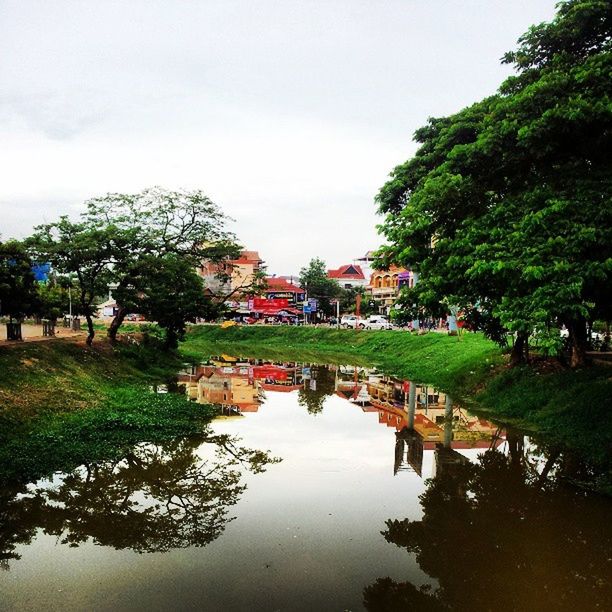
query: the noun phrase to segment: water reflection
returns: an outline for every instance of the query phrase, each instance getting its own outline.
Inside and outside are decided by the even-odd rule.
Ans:
[[[423,514],[421,520],[389,519],[382,534],[386,541],[415,554],[420,567],[439,584],[436,590],[430,585],[418,587],[408,582],[397,582],[388,577],[381,577],[364,589],[363,600],[365,607],[370,611],[415,609],[424,610],[585,610],[606,609],[612,597],[610,582],[612,541],[607,500],[591,498],[563,486],[567,476],[574,472],[577,463],[559,451],[535,452],[523,443],[523,436],[509,431],[506,452],[492,448],[479,455],[475,463],[465,460],[443,445],[438,446],[436,453],[437,472],[420,498]]]
[[[560,448],[541,446],[521,433],[476,416],[438,389],[388,376],[373,368],[323,365],[293,361],[275,362],[220,355],[180,372],[177,385],[159,385],[155,392],[183,392],[195,402],[216,403],[224,416],[211,425],[215,432],[156,445],[138,445],[114,460],[87,465],[53,480],[18,486],[0,493],[0,553],[7,562],[25,556],[0,585],[12,595],[12,610],[31,600],[36,587],[38,608],[73,609],[117,609],[136,601],[138,608],[236,610],[252,609],[357,610],[527,610],[604,609],[611,596],[608,578],[612,556],[608,501],[566,489],[567,480],[592,481],[597,474]],[[69,596],[54,568],[57,560],[89,566],[76,581]],[[272,448],[284,461],[262,477],[250,477],[274,461],[269,455],[240,446]],[[137,556],[115,551],[158,552],[201,547],[219,540],[202,550],[183,550],[176,554]],[[60,550],[46,544],[41,532],[66,545]],[[81,545],[86,541],[106,547],[109,551]],[[47,567],[39,558],[52,559]]]
[[[31,485],[18,485],[3,489],[0,499],[0,559],[6,570],[10,560],[20,559],[16,549],[18,545],[30,543],[38,530],[56,537],[60,543],[75,547],[91,539],[95,544],[139,552],[165,552],[172,549],[205,546],[221,534],[229,520],[228,511],[238,500],[245,488],[241,483],[242,471],[261,472],[271,463],[279,461],[266,453],[241,447],[236,439],[228,436],[206,434],[173,440],[160,444],[139,444],[117,459],[83,465],[73,472]]]
[[[298,391],[297,401],[309,414],[316,415],[323,411],[326,398],[335,394],[363,412],[378,413],[378,424],[395,430],[395,445],[393,457],[393,473],[412,470],[422,477],[424,451],[434,451],[441,443],[447,452],[437,451],[434,471],[443,462],[467,460],[461,454],[451,451],[494,448],[504,442],[504,430],[489,421],[471,414],[453,402],[450,396],[431,387],[384,375],[374,368],[312,364],[300,362],[275,362],[222,355],[212,357],[204,363],[188,366],[179,376],[179,383],[183,385],[189,398],[200,403],[213,403],[218,405],[222,414],[239,416],[251,412],[257,412],[265,402],[267,393]]]

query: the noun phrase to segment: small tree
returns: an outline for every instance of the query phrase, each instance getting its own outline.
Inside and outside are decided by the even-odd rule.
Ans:
[[[351,287],[344,289],[340,289],[339,299],[340,301],[340,311],[346,313],[352,313],[356,312],[356,305],[359,295],[360,297],[360,316],[367,316],[376,312],[376,307],[373,301],[368,297],[364,288],[362,287]]]
[[[301,269],[299,278],[300,286],[305,289],[309,298],[314,298],[318,300],[318,305],[319,311],[328,316],[334,313],[334,308],[331,301],[340,297],[342,291],[337,281],[333,279],[328,278],[326,266],[325,262],[319,258],[313,258],[307,266]]]
[[[50,262],[57,272],[70,275],[74,274],[77,280],[76,300],[82,313],[86,318],[88,329],[87,344],[91,346],[95,333],[92,320],[96,313],[96,303],[105,292],[112,277],[112,266],[119,254],[129,247],[131,236],[111,224],[74,223],[64,216],[58,222],[37,227],[36,232],[28,241],[31,249],[45,260]]]
[[[32,268],[32,261],[22,243],[14,240],[0,244],[0,314],[8,317],[11,322],[15,319],[19,320],[35,311],[37,301],[36,284]]]
[[[68,289],[66,284],[68,279],[61,279],[56,276],[52,276],[47,282],[39,282],[37,288],[37,297],[38,299],[37,312],[41,317],[55,321],[69,310],[70,299]]]
[[[168,254],[160,258],[151,257],[142,261],[141,278],[145,287],[142,295],[138,300],[138,310],[157,323],[166,331],[166,340],[165,344],[167,348],[176,348],[179,340],[184,337],[187,322],[196,322],[198,318],[215,318],[219,311],[219,304],[213,302],[204,295],[202,279],[196,274],[190,263],[176,254]]]

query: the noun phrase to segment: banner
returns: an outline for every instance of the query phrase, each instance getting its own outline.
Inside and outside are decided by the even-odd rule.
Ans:
[[[272,311],[282,310],[289,307],[288,299],[284,298],[275,299],[259,298],[253,298],[253,310]]]

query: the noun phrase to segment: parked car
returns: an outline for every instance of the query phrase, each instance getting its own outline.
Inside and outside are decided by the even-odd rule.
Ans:
[[[380,330],[383,329],[391,329],[392,327],[391,323],[384,316],[380,315],[372,315],[366,319],[365,324],[365,328],[368,329]]]
[[[341,319],[340,323],[342,327],[349,328],[358,328],[363,329],[367,326],[365,320],[355,315],[344,315]]]

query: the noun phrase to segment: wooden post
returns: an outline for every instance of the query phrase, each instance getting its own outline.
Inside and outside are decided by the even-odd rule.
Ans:
[[[23,340],[22,336],[21,323],[17,322],[10,322],[6,323],[7,331],[7,340],[21,341]]]
[[[42,319],[43,332],[43,336],[46,337],[54,337],[55,335],[55,322],[48,319]]]

